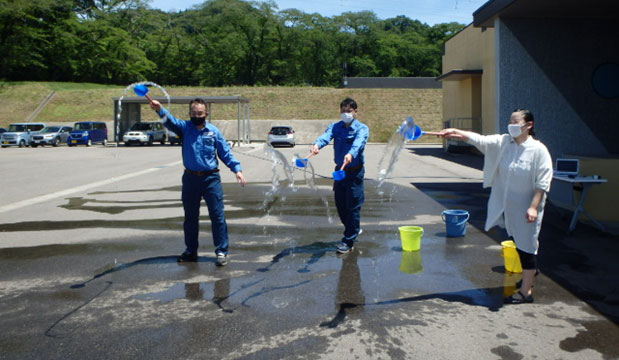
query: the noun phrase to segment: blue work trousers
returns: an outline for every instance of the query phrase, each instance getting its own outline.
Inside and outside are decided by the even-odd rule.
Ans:
[[[200,205],[203,198],[206,202],[211,222],[213,242],[215,247],[215,253],[228,254],[228,232],[224,212],[223,191],[219,172],[204,176],[198,176],[184,172],[182,180],[182,200],[185,214],[184,231],[186,251],[193,253],[197,253],[199,244],[198,240],[199,228]]]
[[[364,202],[364,182],[363,180],[365,172],[364,167],[356,170],[346,171],[346,178],[342,180],[334,182],[333,188],[335,197],[335,201],[339,217],[345,228],[342,241],[351,247],[358,235],[360,230],[360,214],[361,208]]]

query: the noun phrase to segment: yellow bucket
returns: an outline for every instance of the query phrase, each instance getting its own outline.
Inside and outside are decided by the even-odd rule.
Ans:
[[[516,285],[518,281],[522,279],[522,275],[509,272],[504,273],[504,278],[503,291],[504,289],[503,297],[508,297],[515,294],[518,290],[517,286]]]
[[[409,274],[415,274],[421,272],[423,269],[421,255],[421,251],[403,251],[402,254],[401,263],[399,269],[401,272]]]
[[[504,259],[505,267],[506,271],[513,273],[522,273],[522,268],[519,256],[514,242],[510,240],[501,242],[502,248],[502,253],[501,255]]]
[[[402,249],[405,251],[419,251],[420,247],[421,239],[423,235],[423,228],[418,226],[403,226],[398,228],[400,232],[401,239],[402,245]]]

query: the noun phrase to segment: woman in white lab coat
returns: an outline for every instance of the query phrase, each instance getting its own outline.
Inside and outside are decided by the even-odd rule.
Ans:
[[[484,187],[492,187],[488,207],[488,213],[485,227],[486,231],[497,225],[506,229],[508,234],[514,238],[523,268],[523,277],[519,292],[505,299],[506,303],[520,304],[534,302],[531,290],[537,270],[538,237],[541,226],[546,195],[550,188],[553,173],[551,157],[546,147],[534,137],[534,119],[532,113],[525,109],[517,109],[511,115],[508,127],[508,134],[484,136],[476,133],[457,129],[444,129],[440,134],[445,137],[461,140],[473,145],[485,154],[484,165]]]

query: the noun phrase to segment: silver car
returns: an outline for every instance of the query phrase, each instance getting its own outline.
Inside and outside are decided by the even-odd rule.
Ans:
[[[174,132],[170,130],[168,130],[168,138],[170,145],[178,144],[182,144],[182,137]]]
[[[267,138],[267,143],[272,146],[283,145],[294,147],[296,143],[295,138],[295,132],[291,126],[273,126],[269,132]]]
[[[129,131],[126,132],[123,136],[123,141],[127,147],[133,144],[138,144],[142,145],[146,144],[150,146],[156,141],[164,145],[167,139],[167,131],[161,122],[140,122],[134,124]]]
[[[72,127],[68,126],[49,126],[44,128],[37,134],[32,135],[30,145],[34,148],[41,144],[41,146],[48,145],[57,146],[61,143],[66,143],[70,133],[72,131]]]
[[[2,148],[9,146],[17,146],[21,147],[30,146],[31,136],[37,133],[46,126],[44,123],[15,123],[9,125],[8,131],[3,133],[0,138],[0,144]]]

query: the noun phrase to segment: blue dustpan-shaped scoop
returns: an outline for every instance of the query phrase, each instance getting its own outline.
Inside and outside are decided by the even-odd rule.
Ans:
[[[432,132],[426,132],[422,130],[419,126],[420,125],[415,125],[414,133],[412,139],[412,140],[416,140],[422,136],[428,134],[435,135],[438,133]]]
[[[143,84],[139,84],[134,87],[134,92],[139,96],[145,96],[148,92],[149,90],[147,86]]]
[[[399,131],[405,138],[413,141],[418,139],[422,136],[427,134],[428,135],[439,135],[439,132],[426,132],[421,129],[419,125],[417,125],[412,117],[407,117],[407,118],[400,128]]]
[[[414,141],[415,140],[419,139],[421,136],[426,135],[434,135],[439,136],[439,132],[426,132],[422,130],[419,126],[420,125],[415,125],[414,129],[411,129],[405,133],[406,138],[407,138]]]

